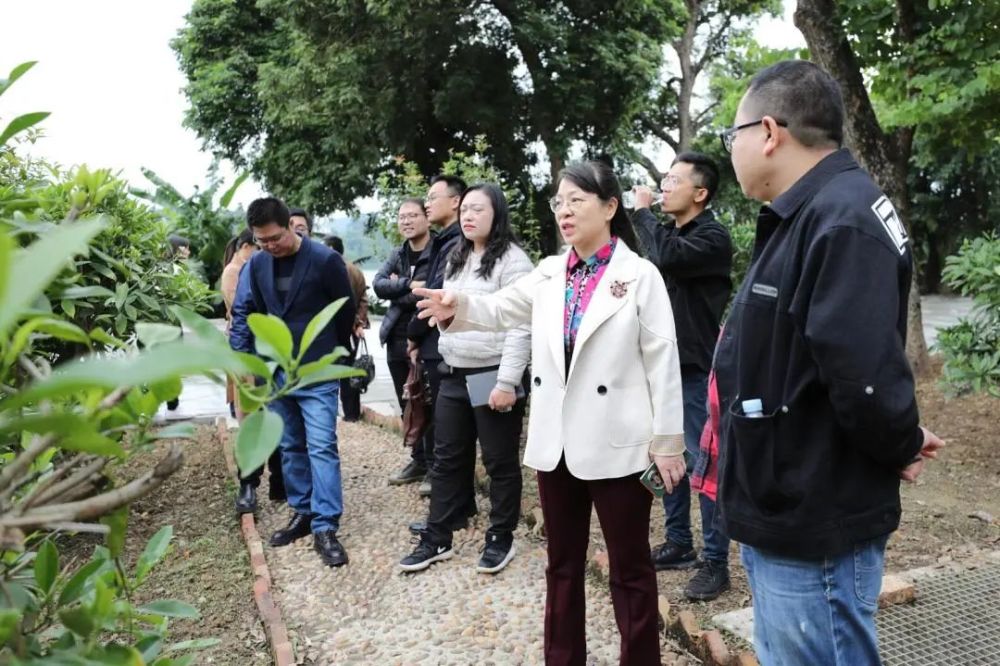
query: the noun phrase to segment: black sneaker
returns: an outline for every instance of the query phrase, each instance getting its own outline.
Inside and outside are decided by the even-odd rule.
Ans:
[[[453,555],[453,551],[451,545],[435,545],[421,538],[415,550],[411,554],[400,561],[399,566],[402,571],[407,572],[414,572],[421,571],[428,568],[433,563],[450,559]]]
[[[503,570],[515,556],[516,550],[512,535],[503,536],[488,533],[482,555],[477,566],[477,572],[495,574]]]
[[[404,468],[397,473],[389,477],[389,485],[401,485],[421,481],[423,480],[427,472],[426,466],[413,460],[411,460]]]
[[[651,555],[655,571],[688,569],[697,566],[697,553],[693,548],[689,547],[685,548],[668,541],[653,549]]]
[[[685,596],[690,600],[710,601],[715,599],[730,588],[730,581],[727,562],[706,560],[702,568],[694,575],[685,588]]]

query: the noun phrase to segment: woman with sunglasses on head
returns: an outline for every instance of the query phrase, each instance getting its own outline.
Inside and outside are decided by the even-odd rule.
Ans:
[[[525,405],[524,374],[530,358],[530,329],[526,322],[507,331],[466,331],[441,337],[439,343],[442,376],[435,409],[435,461],[432,474],[430,510],[426,528],[415,551],[400,562],[401,570],[414,573],[452,556],[452,526],[465,520],[465,499],[473,493],[477,438],[482,448],[483,462],[490,479],[490,525],[477,571],[494,575],[506,567],[516,554],[513,537],[520,515],[522,479],[518,454]],[[469,294],[493,294],[533,271],[532,262],[516,242],[504,193],[496,184],[476,184],[465,191],[459,202],[459,221],[462,237],[450,253],[443,288]]]
[[[648,541],[651,497],[639,477],[653,459],[669,493],[684,475],[681,383],[673,318],[664,283],[655,266],[637,256],[635,234],[621,204],[622,189],[609,166],[601,162],[579,162],[562,170],[551,206],[564,241],[571,246],[567,253],[545,259],[532,273],[493,295],[471,294],[453,290],[418,289],[420,317],[434,320],[442,327],[442,340],[468,330],[506,330],[531,322],[533,399],[524,464],[537,470],[539,492],[548,542],[547,591],[544,634],[546,664],[586,664],[585,573],[591,511],[596,508],[609,552],[611,594],[621,637],[620,663],[637,666],[660,663],[656,582]]]

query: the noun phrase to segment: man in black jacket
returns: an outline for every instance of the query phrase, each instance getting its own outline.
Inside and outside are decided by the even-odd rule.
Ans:
[[[403,394],[404,385],[408,375],[410,362],[407,350],[407,332],[409,323],[415,312],[417,297],[412,294],[411,285],[421,285],[425,283],[432,236],[422,199],[406,199],[400,206],[397,220],[399,232],[404,238],[403,244],[393,252],[377,273],[373,281],[373,288],[377,296],[390,301],[390,306],[382,321],[379,335],[381,343],[386,346],[388,367],[393,381],[400,409],[406,409]],[[423,481],[427,471],[424,440],[414,442],[410,462],[399,472],[390,477],[389,482],[394,485]]]
[[[913,480],[944,443],[919,425],[912,373],[904,351],[912,259],[909,238],[889,200],[842,146],[844,109],[839,87],[831,75],[807,61],[784,61],[756,74],[737,111],[734,126],[720,134],[744,193],[767,204],[760,209],[750,269],[736,297],[715,360],[722,418],[718,500],[723,528],[739,543],[753,594],[755,645],[761,664],[880,664],[874,621],[887,539],[900,520],[899,479]]]
[[[707,385],[713,350],[718,338],[720,322],[732,289],[730,275],[733,253],[730,234],[706,207],[719,187],[719,171],[710,157],[699,153],[687,152],[678,154],[661,184],[663,195],[662,210],[673,216],[673,223],[661,226],[649,209],[653,193],[646,187],[635,187],[636,207],[633,222],[647,257],[660,269],[667,287],[676,324],[678,348],[681,366],[686,457],[690,473],[696,461],[707,464],[707,460],[699,460],[700,439],[707,417]],[[698,565],[691,529],[689,480],[686,475],[672,493],[663,495],[666,541],[653,549],[652,557],[656,570],[685,569]],[[700,494],[699,502],[705,548],[701,568],[686,586],[685,593],[690,599],[713,600],[729,587],[728,562],[729,540],[716,528],[714,500]]]
[[[443,289],[446,268],[451,251],[462,236],[458,210],[461,197],[467,186],[461,178],[449,175],[438,175],[432,178],[425,202],[425,211],[430,224],[441,229],[430,241],[426,286],[433,289]],[[408,352],[414,361],[420,359],[427,375],[431,401],[429,408],[429,424],[424,437],[425,446],[424,451],[428,472],[432,471],[436,400],[440,383],[443,358],[438,350],[439,331],[426,320],[413,317],[408,326]],[[431,474],[429,473],[418,489],[421,496],[429,497],[431,493]],[[466,510],[460,513],[469,516],[476,514],[475,497],[471,495],[465,499]],[[419,534],[426,529],[426,520],[412,522],[409,527],[412,532]],[[462,523],[449,526],[453,530],[463,529],[466,524]],[[419,282],[410,284],[411,288],[422,286]]]

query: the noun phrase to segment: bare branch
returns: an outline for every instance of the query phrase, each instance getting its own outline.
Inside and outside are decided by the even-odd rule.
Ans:
[[[60,483],[53,485],[48,489],[41,487],[36,488],[21,504],[18,508],[18,514],[34,506],[50,503],[63,497],[68,491],[77,486],[88,481],[105,467],[109,461],[105,458],[97,458],[87,461],[86,465],[80,469],[71,476]],[[71,464],[60,470],[65,475],[75,464]],[[74,461],[81,457],[79,455]]]
[[[641,124],[652,134],[668,144],[676,151],[679,143],[663,129],[659,127],[646,116],[642,116],[640,119]]]
[[[70,522],[81,522],[98,518],[149,493],[160,486],[167,478],[179,469],[183,462],[183,453],[179,444],[174,444],[163,459],[152,469],[140,477],[121,487],[81,501],[41,507],[27,512],[20,516],[0,516],[0,531],[9,528],[37,528],[52,529],[53,525]]]

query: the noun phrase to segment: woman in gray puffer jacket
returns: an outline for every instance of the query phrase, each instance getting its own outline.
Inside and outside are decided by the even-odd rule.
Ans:
[[[464,507],[464,500],[473,490],[477,438],[481,444],[483,461],[490,478],[490,525],[477,571],[494,574],[506,567],[515,554],[513,532],[519,521],[522,483],[519,448],[525,404],[525,372],[530,359],[530,326],[525,326],[502,332],[464,332],[440,336],[439,349],[444,360],[435,414],[435,463],[431,473],[431,501],[427,527],[415,551],[399,563],[403,571],[418,571],[452,556],[450,526],[465,517],[453,515]],[[510,221],[508,207],[501,189],[495,184],[476,184],[465,191],[460,202],[459,221],[463,235],[450,256],[443,288],[474,294],[493,294],[534,269],[526,253],[517,245]],[[473,407],[474,399],[483,403]]]

